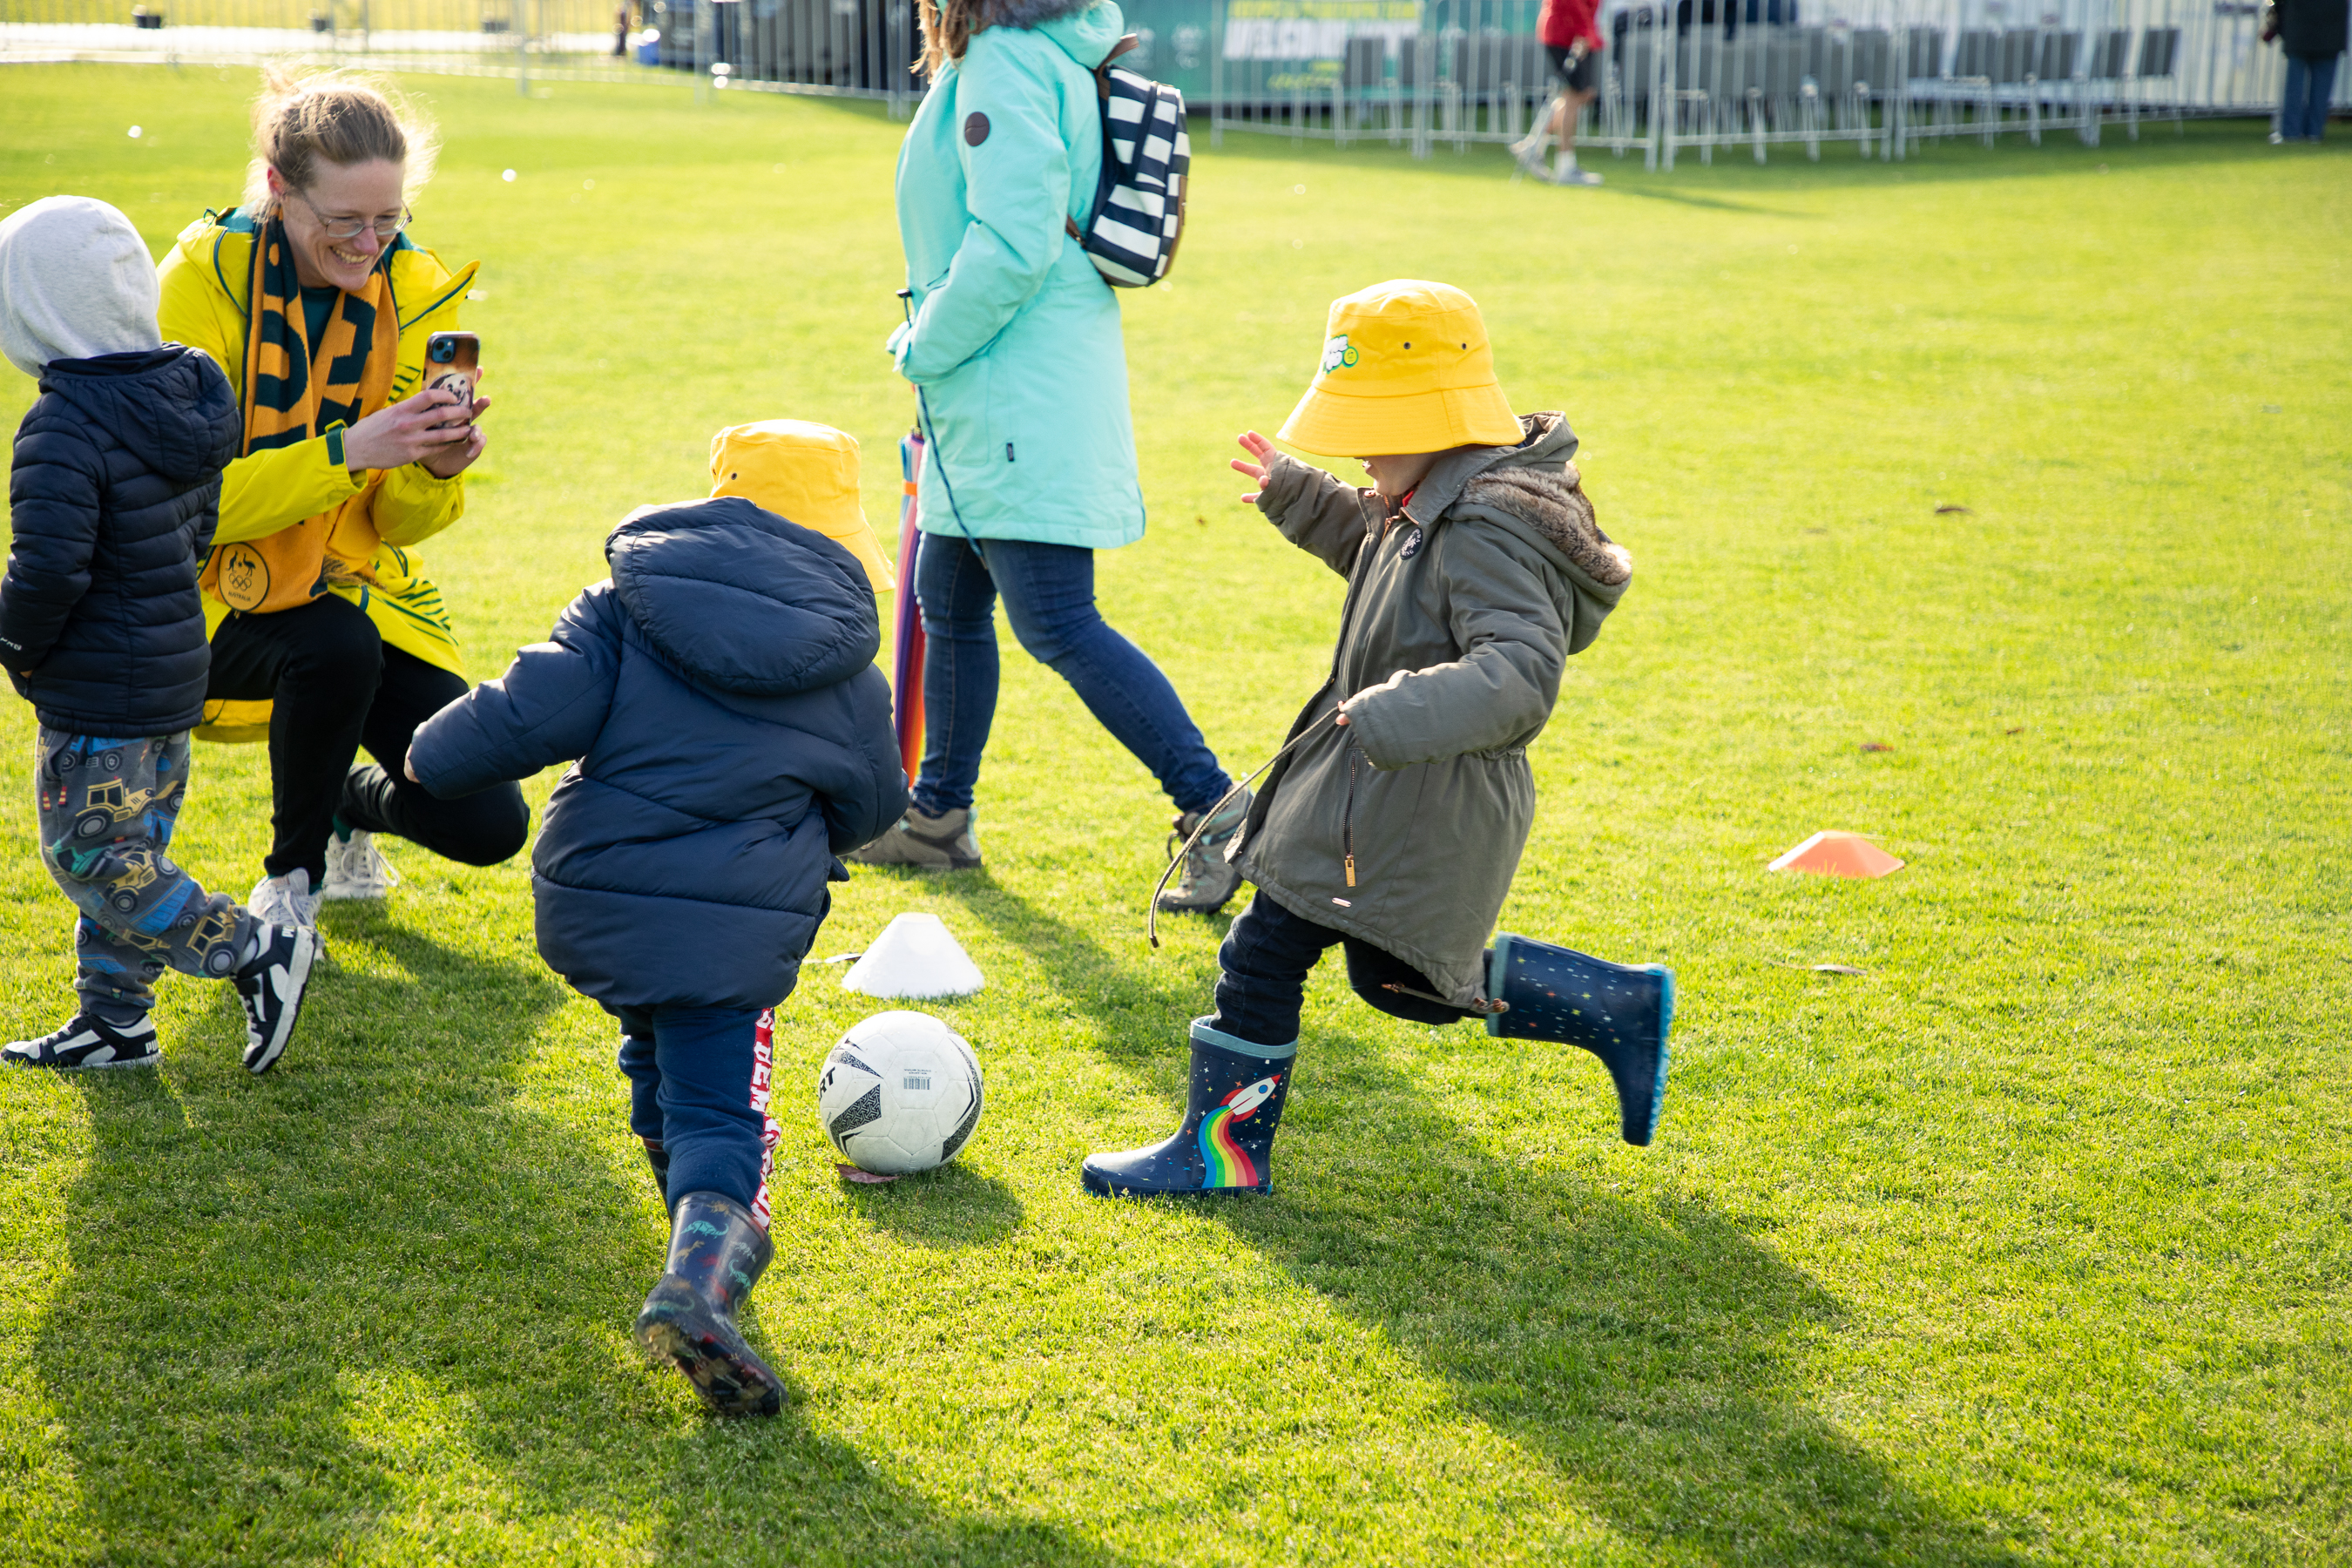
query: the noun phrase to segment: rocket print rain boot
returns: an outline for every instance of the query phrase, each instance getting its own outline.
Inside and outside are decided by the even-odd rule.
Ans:
[[[1488,995],[1507,1005],[1487,1016],[1487,1031],[1496,1037],[1549,1040],[1577,1046],[1599,1057],[1612,1076],[1621,1110],[1621,1134],[1627,1143],[1644,1147],[1654,1138],[1666,1086],[1675,994],[1673,973],[1662,965],[1622,965],[1513,933],[1501,932],[1488,956]]]
[[[1271,1147],[1286,1097],[1297,1044],[1270,1048],[1212,1028],[1204,1017],[1191,1026],[1192,1066],[1187,1115],[1176,1133],[1162,1143],[1147,1148],[1090,1155],[1084,1163],[1081,1176],[1087,1191],[1105,1196],[1139,1196],[1193,1193],[1270,1192]]]
[[[671,1362],[688,1377],[709,1409],[719,1415],[776,1415],[782,1406],[782,1381],[745,1342],[733,1319],[772,1256],[772,1242],[745,1206],[718,1193],[688,1193],[677,1201],[667,1272],[652,1291],[635,1324],[635,1337],[648,1352]]]

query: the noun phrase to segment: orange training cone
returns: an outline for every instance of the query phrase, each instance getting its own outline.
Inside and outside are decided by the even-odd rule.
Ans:
[[[1853,879],[1869,879],[1883,876],[1903,868],[1904,864],[1860,834],[1837,831],[1819,831],[1769,863],[1769,870],[1790,870]]]

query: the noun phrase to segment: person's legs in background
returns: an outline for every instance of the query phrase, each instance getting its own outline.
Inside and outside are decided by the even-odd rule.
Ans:
[[[273,846],[247,906],[267,923],[313,926],[336,810],[384,668],[378,629],[361,608],[331,594],[298,608],[264,616],[231,614],[214,635],[208,697],[237,700],[272,700],[268,744],[273,794]]]
[[[2311,86],[2311,63],[2301,56],[2289,54],[2285,57],[2284,90],[2278,130],[2279,138],[2284,142],[2300,141],[2307,132],[2304,130]]]
[[[1570,84],[1557,99],[1550,132],[1557,142],[1553,168],[1553,183],[1564,184],[1600,184],[1602,178],[1596,173],[1579,168],[1574,140],[1582,113],[1597,97],[1597,87],[1578,85],[1597,75],[1598,54],[1584,55],[1570,75]]]
[[[1067,680],[1099,723],[1150,768],[1179,809],[1171,824],[1171,847],[1186,847],[1172,882],[1158,895],[1159,908],[1169,912],[1211,913],[1222,909],[1240,888],[1240,874],[1225,862],[1224,852],[1253,804],[1248,790],[1236,791],[1162,670],[1136,647],[1104,621],[1095,602],[1093,551],[1080,547],[1025,542],[990,547],[1010,623],[1025,649]]]
[[[912,572],[902,576],[901,590],[918,594],[925,642],[923,671],[925,747],[908,814],[875,842],[844,858],[857,864],[912,866],[928,871],[978,868],[982,858],[973,827],[972,801],[997,698],[999,669],[993,616],[996,590],[981,552],[964,539],[925,534]]]
[[[2335,85],[2342,57],[2338,55],[2307,61],[2311,83],[2307,100],[2306,136],[2315,142],[2323,140],[2330,109]]]
[[[924,687],[925,752],[912,794],[917,808],[930,817],[971,806],[998,695],[1000,667],[993,616],[998,589],[980,550],[961,538],[926,534],[915,574],[925,639]],[[1005,547],[1001,541],[985,546],[992,556]]]
[[[370,839],[376,833],[391,833],[464,865],[487,866],[501,863],[520,850],[529,834],[529,811],[519,784],[506,782],[456,800],[440,800],[405,777],[404,762],[415,731],[423,722],[470,689],[464,679],[394,647],[383,647],[382,680],[364,718],[361,741],[376,763],[348,768],[336,816],[326,897],[380,897],[397,879]]]
[[[1098,722],[1150,770],[1181,813],[1193,814],[1213,807],[1233,787],[1165,673],[1136,647],[1104,621],[1095,602],[1095,552],[1083,547],[1008,541],[987,545],[996,586],[1004,598],[1008,619],[1024,649],[1067,681]]]

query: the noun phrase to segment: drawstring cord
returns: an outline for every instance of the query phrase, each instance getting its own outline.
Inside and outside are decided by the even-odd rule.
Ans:
[[[1336,705],[1332,712],[1315,721],[1234,785],[1207,811],[1202,813],[1192,834],[1185,840],[1155,885],[1147,919],[1147,933],[1152,949],[1160,946],[1155,931],[1160,894],[1163,891],[1174,871],[1191,851],[1217,814],[1260,776],[1343,710]]]
[[[918,399],[919,426],[939,467],[939,475],[952,516],[964,541],[980,559],[985,571],[988,563],[984,552],[962,519],[953,495],[947,470],[945,454],[939,445],[928,410],[928,405],[921,385],[909,380],[909,384],[913,386]],[[908,327],[911,329],[911,289],[901,289],[898,293]]]

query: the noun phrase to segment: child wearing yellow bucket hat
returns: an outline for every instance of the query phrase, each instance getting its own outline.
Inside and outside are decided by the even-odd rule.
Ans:
[[[828,426],[799,420],[775,419],[722,428],[713,437],[710,448],[711,498],[739,496],[783,519],[824,534],[856,556],[877,595],[896,589],[896,577],[864,512],[859,489],[859,446],[853,437]]]
[[[677,1366],[713,1411],[773,1415],[782,1407],[782,1379],[745,1338],[735,1316],[772,1256],[769,1179],[779,1131],[770,1110],[776,1017],[827,914],[842,857],[887,831],[910,804],[891,722],[875,590],[894,582],[857,505],[856,443],[827,426],[777,421],[723,431],[713,443],[714,496],[636,510],[607,537],[608,577],[578,595],[546,641],[521,649],[506,674],[449,704],[419,729],[406,756],[409,776],[443,800],[572,762],[548,803],[532,860],[537,942],[543,960],[619,1022],[618,1068],[631,1083],[630,1120],[672,1218],[668,1262],[634,1325],[638,1343]]]
[[[1531,826],[1535,795],[1527,752],[1549,718],[1568,657],[1589,646],[1630,582],[1631,558],[1600,531],[1571,458],[1578,441],[1561,413],[1514,414],[1498,384],[1484,323],[1471,297],[1446,284],[1394,279],[1335,301],[1311,382],[1279,436],[1313,453],[1361,459],[1374,483],[1362,489],[1280,453],[1255,431],[1241,437],[1253,500],[1284,535],[1349,580],[1331,676],[1300,712],[1237,837],[1232,858],[1257,893],[1223,941],[1213,1015],[1192,1022],[1190,1097],[1184,1121],[1162,1144],[1087,1159],[1083,1182],[1099,1195],[1270,1190],[1270,1148],[1292,1078],[1307,976],[1327,950],[1344,948],[1351,987],[1380,1011],[1429,1025],[1511,1016],[1507,994],[1563,950],[1505,937],[1520,967],[1498,970],[1485,949]],[[1612,966],[1576,1026],[1606,1014],[1615,1032],[1599,1049],[1618,1079],[1625,1137],[1645,1143],[1654,1125],[1672,992],[1655,973]]]

